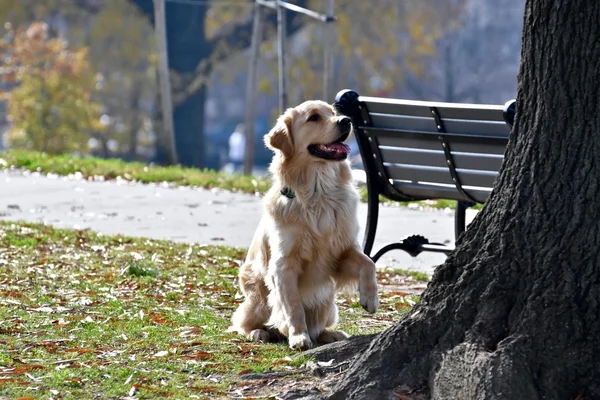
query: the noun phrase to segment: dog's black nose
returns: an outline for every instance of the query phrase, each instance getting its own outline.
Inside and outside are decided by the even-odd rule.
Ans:
[[[347,117],[342,117],[344,118],[338,119],[337,124],[342,128],[348,129],[351,125],[351,119]]]

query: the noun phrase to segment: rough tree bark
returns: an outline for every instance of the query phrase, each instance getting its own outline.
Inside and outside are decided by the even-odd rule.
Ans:
[[[527,0],[517,99],[517,116],[500,175],[488,202],[458,241],[457,248],[436,271],[420,302],[406,318],[374,339],[367,348],[361,351],[344,377],[326,397],[332,399],[418,399],[417,392],[430,399],[600,399],[600,30],[600,2],[596,0]]]

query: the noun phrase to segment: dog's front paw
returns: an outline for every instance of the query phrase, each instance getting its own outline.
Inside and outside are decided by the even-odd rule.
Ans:
[[[376,289],[373,291],[367,291],[361,290],[360,293],[359,303],[366,311],[370,313],[374,313],[377,311],[379,304],[378,294]]]
[[[307,333],[296,334],[290,335],[288,340],[289,342],[289,347],[292,349],[305,350],[309,349],[312,345],[312,341]]]
[[[379,306],[378,291],[376,276],[375,271],[375,266],[373,265],[371,273],[362,275],[359,282],[359,303],[367,312],[371,313],[375,313]]]

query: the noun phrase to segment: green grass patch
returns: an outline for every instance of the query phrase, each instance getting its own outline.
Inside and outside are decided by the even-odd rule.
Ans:
[[[265,194],[271,185],[270,179],[250,176],[236,175],[230,175],[206,169],[188,168],[177,166],[158,166],[135,162],[127,162],[117,159],[104,159],[92,157],[80,157],[69,155],[49,155],[45,153],[27,150],[12,149],[4,152],[0,152],[0,169],[19,168],[34,172],[49,173],[65,176],[80,174],[84,179],[103,180],[112,180],[119,179],[144,183],[166,183],[183,186],[195,186],[210,189],[215,188],[224,190],[258,194]],[[441,209],[454,209],[456,201],[447,200],[428,200],[412,202],[394,202],[380,195],[380,201],[385,204],[393,205]],[[362,202],[367,202],[367,190],[364,186],[359,189]],[[481,209],[482,205],[478,204],[473,208]]]
[[[131,276],[144,277],[148,276],[150,277],[154,277],[158,276],[158,272],[153,262],[147,260],[142,262],[138,261],[130,262],[127,268],[127,274]]]
[[[239,374],[272,371],[299,371],[307,359],[297,352],[289,350],[286,343],[266,344],[251,343],[239,336],[226,332],[231,314],[242,299],[235,282],[238,270],[246,250],[222,246],[210,246],[118,236],[106,236],[89,231],[73,231],[26,223],[0,222],[0,397],[45,399],[49,398],[78,399],[135,397],[140,398],[227,398],[244,386]],[[423,276],[402,270],[383,270],[379,272],[381,304],[379,311],[371,316],[359,307],[356,292],[339,295],[340,327],[353,335],[380,331],[390,326],[409,310],[418,299],[416,295],[401,290],[402,285],[425,285]]]
[[[249,193],[265,193],[270,185],[269,180],[249,176],[229,175],[206,169],[187,168],[179,166],[155,166],[137,162],[127,162],[117,159],[104,159],[92,157],[80,157],[69,155],[49,155],[45,153],[33,151],[14,149],[0,153],[0,168],[9,168],[13,167],[25,169],[34,172],[58,174],[64,176],[74,174],[80,174],[86,179],[109,180],[120,179],[145,183],[161,183],[165,182],[183,186],[194,186],[206,188],[217,188],[225,190]]]

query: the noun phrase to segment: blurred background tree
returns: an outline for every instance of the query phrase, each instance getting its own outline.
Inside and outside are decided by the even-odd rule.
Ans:
[[[104,79],[95,97],[103,104],[104,119],[110,134],[95,138],[101,142],[101,151],[107,156],[109,140],[118,143],[120,156],[129,159],[135,159],[139,155],[150,155],[155,141],[159,141],[163,138],[155,138],[153,130],[154,102],[158,88],[156,80],[156,72],[157,60],[153,29],[139,9],[126,0],[105,0],[102,7],[92,19],[88,34],[91,62]]]
[[[147,159],[153,155],[157,132],[153,130],[154,104],[157,88],[155,76],[156,54],[152,26],[133,4],[127,1],[115,0],[49,0],[42,3],[36,0],[3,0],[0,4],[0,21],[8,21],[3,32],[5,43],[0,50],[0,56],[15,59],[9,42],[16,32],[38,21],[45,23],[48,43],[62,43],[70,49],[76,49],[85,54],[85,74],[95,78],[92,85],[82,86],[88,97],[86,106],[100,113],[96,126],[92,129],[81,129],[79,134],[94,154],[106,157],[115,156],[131,159],[139,158]],[[29,102],[35,104],[41,95],[40,91],[22,84],[4,87],[10,91],[10,98],[30,96]],[[15,124],[30,124],[26,121],[19,122],[15,115],[11,115],[11,130],[9,145],[18,144],[12,139]],[[64,136],[55,141],[68,143],[61,130],[47,130],[48,135]],[[21,76],[28,80],[27,74],[35,72],[30,69],[24,69]],[[33,148],[44,149],[36,143],[32,143]],[[29,118],[21,112],[19,118]],[[72,150],[66,146],[63,151]]]
[[[69,151],[86,152],[89,135],[95,131],[102,131],[103,127],[100,122],[100,104],[91,100],[96,84],[96,78],[88,63],[88,53],[87,48],[69,49],[66,42],[58,38],[49,38],[47,24],[40,22],[35,22],[26,29],[19,28],[15,29],[7,25],[7,35],[12,38],[3,44],[2,49],[5,55],[2,79],[15,87],[4,93],[8,101],[8,117],[12,124],[8,134],[8,141],[11,145],[33,149],[37,149],[50,153],[57,154]]]

